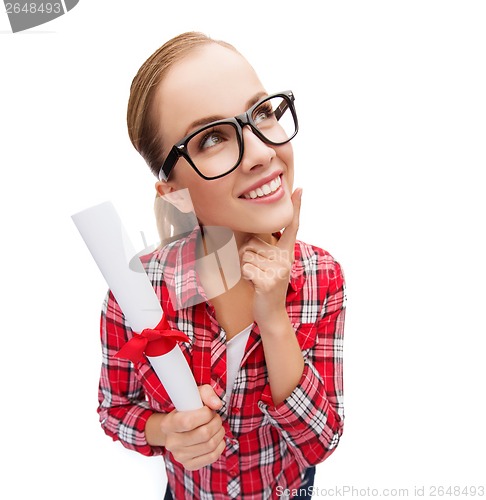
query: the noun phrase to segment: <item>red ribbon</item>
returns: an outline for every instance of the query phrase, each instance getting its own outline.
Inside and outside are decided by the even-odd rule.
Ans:
[[[141,361],[144,353],[148,356],[154,357],[166,354],[172,350],[177,343],[177,340],[185,342],[191,341],[183,332],[176,330],[171,330],[164,316],[158,324],[152,329],[148,328],[143,330],[140,334],[134,333],[133,337],[115,354],[115,358],[127,359],[135,363]]]

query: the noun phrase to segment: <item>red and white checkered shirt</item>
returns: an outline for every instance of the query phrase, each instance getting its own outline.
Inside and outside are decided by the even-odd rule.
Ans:
[[[307,468],[323,461],[335,450],[342,432],[344,415],[342,371],[343,337],[346,296],[344,280],[340,265],[326,251],[299,241],[295,243],[295,257],[287,294],[286,308],[305,360],[305,367],[300,381],[290,396],[277,406],[273,405],[258,325],[253,325],[228,406],[224,401],[226,385],[226,337],[209,302],[195,297],[202,292],[192,270],[182,269],[181,263],[194,255],[195,239],[189,236],[141,259],[159,298],[170,327],[184,332],[191,341],[180,346],[193,372],[197,385],[210,384],[224,403],[219,412],[226,430],[226,448],[218,461],[197,471],[187,471],[165,448],[149,446],[144,435],[146,420],[155,412],[169,412],[175,409],[147,359],[134,365],[130,362],[112,357],[133,335],[113,295],[109,292],[103,306],[101,322],[103,357],[99,391],[99,414],[102,427],[107,434],[127,447],[146,455],[164,455],[169,484],[176,500],[274,499],[285,489],[299,488]],[[165,277],[175,279],[183,301],[193,305],[176,310],[172,307]]]

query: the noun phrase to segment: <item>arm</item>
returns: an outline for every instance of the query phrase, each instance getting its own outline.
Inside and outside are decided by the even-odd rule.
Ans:
[[[288,397],[296,387],[302,375],[304,367],[304,360],[297,339],[286,310],[286,298],[293,261],[300,214],[302,190],[298,189],[292,194],[293,212],[293,218],[276,245],[271,245],[256,237],[252,237],[240,248],[242,277],[250,282],[254,287],[253,316],[260,330],[273,401],[276,405]]]
[[[221,419],[215,410],[219,409],[222,402],[209,385],[198,387],[204,404],[201,409],[188,412],[168,411],[154,411],[146,400],[145,393],[131,362],[112,357],[128,341],[128,330],[124,323],[123,316],[111,293],[104,302],[101,321],[101,333],[103,353],[103,361],[100,381],[99,396],[100,404],[98,410],[102,427],[106,434],[119,441],[126,447],[145,455],[158,455],[167,450],[188,470],[196,470],[217,460],[225,448],[224,429]]]
[[[126,448],[134,450],[144,455],[161,454],[164,450],[160,447],[153,447],[148,444],[145,434],[145,427],[148,420],[154,413],[146,400],[142,385],[135,374],[135,370],[131,362],[113,357],[129,338],[129,329],[125,324],[123,314],[110,291],[104,302],[101,317],[102,364],[99,387],[99,404],[98,411],[101,425],[105,433],[114,440],[119,440]]]
[[[320,314],[315,324],[303,324],[310,330],[299,336],[303,345],[314,338],[312,346],[297,345],[295,332],[290,329],[285,307],[289,278],[294,258],[296,235],[298,230],[302,190],[296,190],[292,196],[295,215],[274,247],[252,236],[240,249],[242,268],[242,276],[253,284],[255,291],[253,306],[254,318],[260,329],[269,383],[263,392],[259,407],[281,434],[299,463],[304,467],[312,466],[322,461],[333,452],[337,445],[343,429],[342,376],[342,348],[345,308],[345,283],[340,266],[325,252],[317,251],[312,258],[307,255],[307,266],[316,259],[313,268],[308,268],[305,288],[297,299],[297,306],[309,310],[303,315],[305,319],[320,302]]]
[[[284,307],[283,309],[267,315],[268,321],[263,324],[259,325],[264,350],[270,388],[271,388],[272,402],[277,405],[284,401],[295,389],[302,377],[304,366],[304,359],[295,332]]]
[[[320,265],[322,272],[329,276],[329,284],[319,319],[315,324],[305,325],[309,334],[315,328],[315,341],[306,354],[302,376],[295,389],[283,402],[276,404],[272,401],[270,386],[265,390],[259,406],[282,435],[298,461],[305,467],[309,467],[325,460],[335,449],[342,434],[344,417],[343,402],[342,355],[345,309],[345,283],[339,264],[326,262]]]

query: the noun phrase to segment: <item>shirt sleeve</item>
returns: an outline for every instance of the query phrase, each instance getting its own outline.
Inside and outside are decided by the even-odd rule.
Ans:
[[[145,425],[148,419],[154,412],[150,407],[145,395],[142,385],[135,373],[134,367],[130,361],[119,359],[113,357],[129,338],[128,333],[130,329],[125,323],[123,314],[110,291],[103,304],[100,327],[102,348],[102,365],[99,386],[99,402],[98,411],[101,425],[105,433],[114,440],[118,440],[127,448],[138,452],[146,456],[163,454],[163,448],[150,446],[147,442],[145,436]]]
[[[300,382],[287,399],[275,407],[272,402],[270,392],[264,393],[259,404],[260,408],[282,435],[299,464],[305,468],[315,465],[325,460],[336,448],[343,430],[344,415],[343,402],[343,339],[346,299],[345,283],[340,265],[334,261],[333,268],[328,270],[329,285],[319,319],[316,324],[316,342],[308,352],[303,351],[305,362],[303,373]]]

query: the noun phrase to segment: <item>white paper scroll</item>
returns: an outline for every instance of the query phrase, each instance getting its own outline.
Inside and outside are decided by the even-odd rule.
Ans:
[[[112,292],[133,331],[139,333],[146,328],[153,328],[160,322],[163,312],[159,301],[140,260],[136,257],[136,252],[116,211],[111,202],[106,202],[75,214],[72,218]],[[202,407],[200,396],[192,373],[178,345],[173,350],[162,356],[148,358],[153,368],[178,411],[194,410]]]

